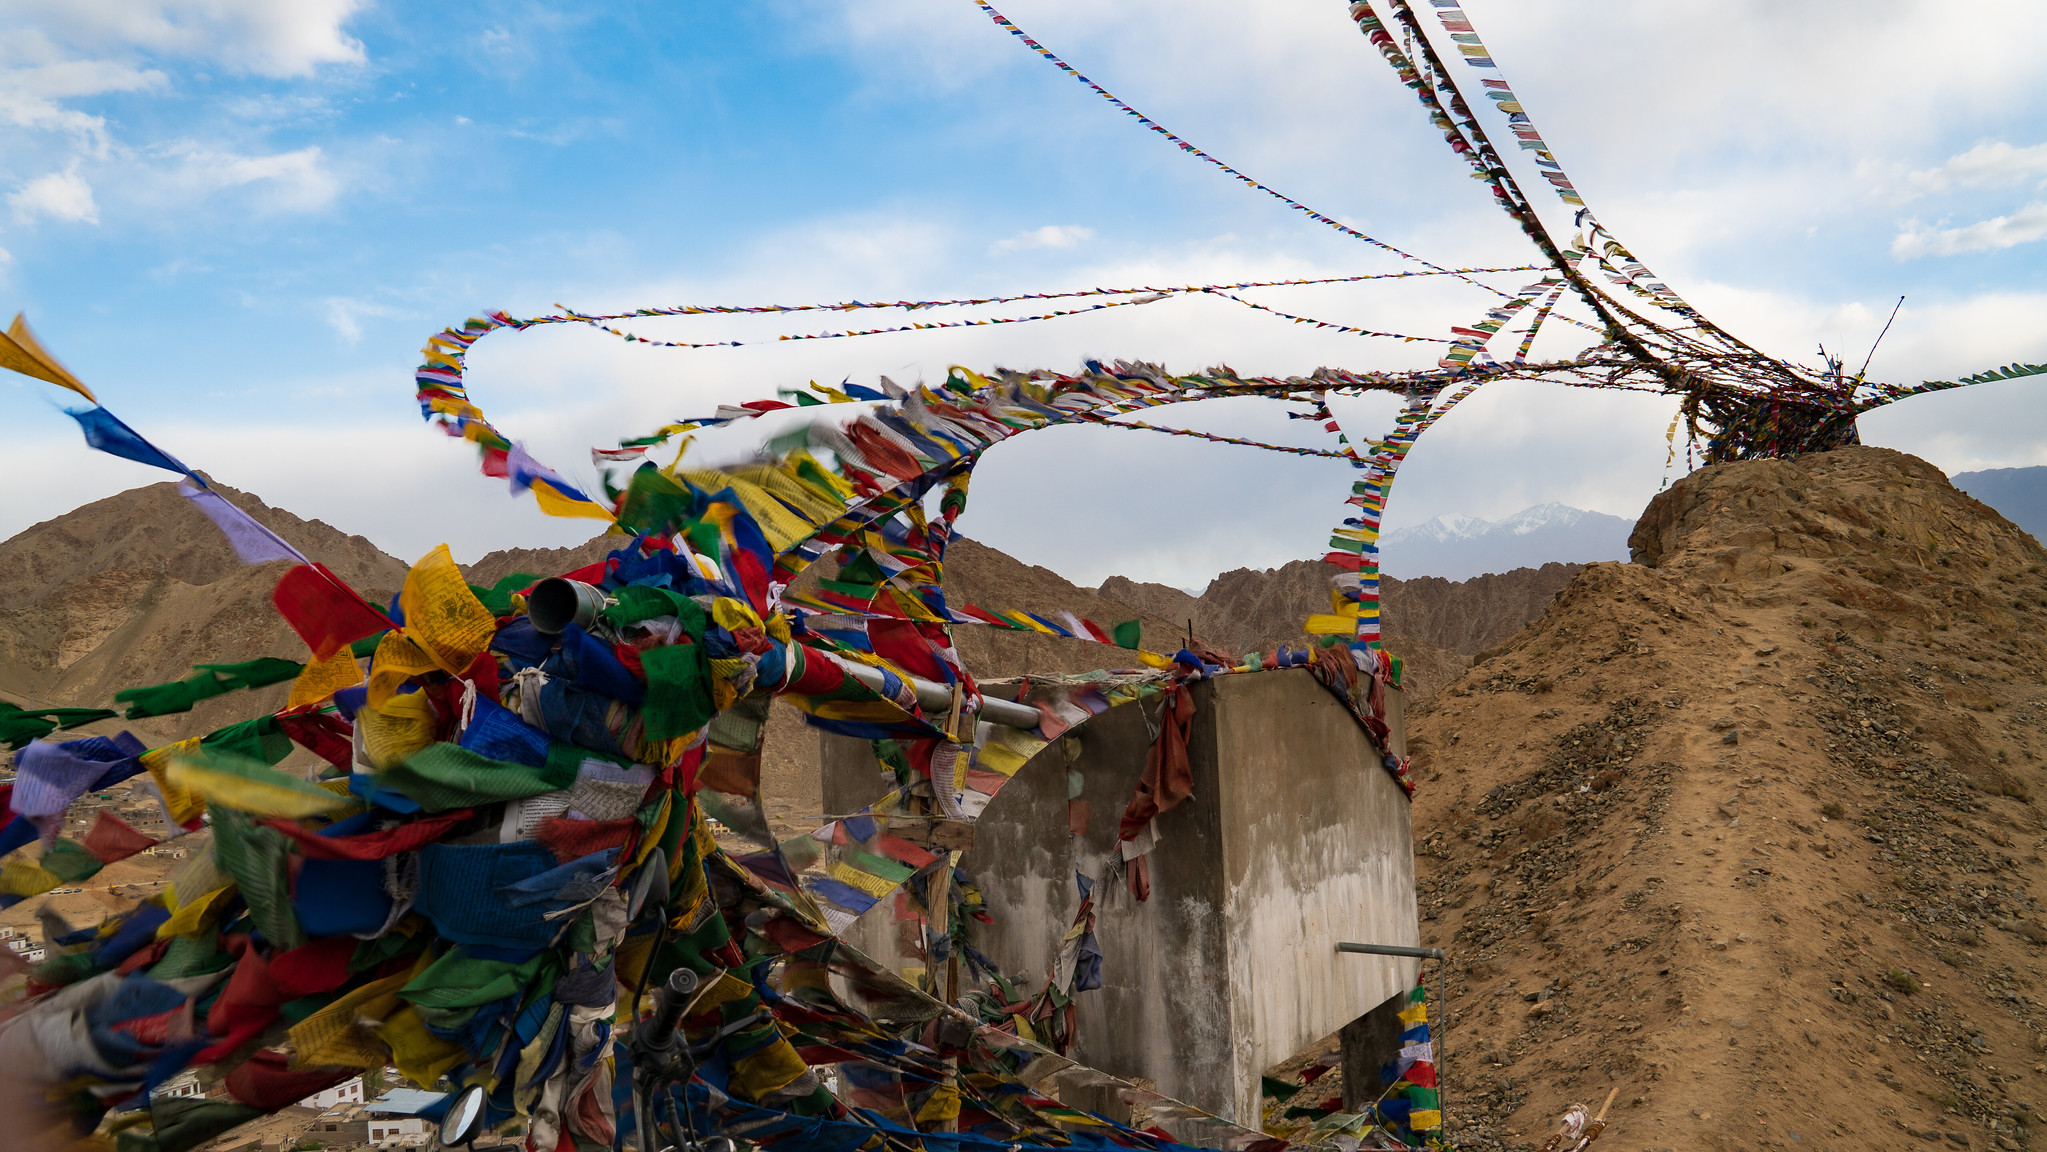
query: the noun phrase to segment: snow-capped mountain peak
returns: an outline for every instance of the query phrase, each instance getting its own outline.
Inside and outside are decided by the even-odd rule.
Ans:
[[[1552,502],[1526,508],[1494,524],[1495,530],[1504,529],[1518,536],[1547,528],[1567,528],[1580,523],[1592,512]]]
[[[1418,525],[1383,534],[1380,551],[1387,574],[1394,576],[1435,575],[1460,580],[1489,571],[1499,572],[1522,566],[1539,566],[1547,561],[1578,562],[1626,559],[1630,520],[1552,502],[1529,507],[1495,522],[1462,514],[1445,514]]]

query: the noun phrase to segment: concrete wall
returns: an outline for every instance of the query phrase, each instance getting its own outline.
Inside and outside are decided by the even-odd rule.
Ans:
[[[1337,953],[1337,940],[1418,944],[1409,802],[1379,763],[1380,754],[1346,710],[1303,669],[1224,677],[1197,684],[1190,754],[1195,796],[1158,819],[1148,902],[1130,895],[1117,845],[1118,822],[1142,771],[1160,701],[1149,700],[1113,708],[1082,726],[1078,769],[1090,816],[1084,836],[1067,832],[1067,759],[1058,741],[1021,768],[983,813],[962,864],[984,893],[995,925],[976,925],[976,946],[1006,971],[1041,987],[1079,903],[1075,872],[1094,877],[1104,986],[1077,997],[1079,1041],[1074,1058],[1119,1077],[1152,1081],[1158,1091],[1253,1127],[1259,1123],[1259,1073],[1412,986],[1417,962]],[[886,788],[864,743],[827,736],[824,751],[827,810],[846,813],[874,800]],[[896,955],[891,903],[883,902],[847,934],[856,946],[884,961]],[[1391,694],[1393,744],[1404,746],[1397,694]]]

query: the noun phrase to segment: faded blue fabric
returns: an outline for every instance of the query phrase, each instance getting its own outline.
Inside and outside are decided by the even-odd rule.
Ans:
[[[494,760],[540,767],[545,766],[551,741],[548,735],[525,723],[517,714],[479,695],[470,722],[457,743],[464,748]]]
[[[533,841],[492,845],[426,844],[419,852],[420,881],[414,907],[428,918],[440,934],[463,945],[473,944],[510,949],[533,949],[547,947],[561,926],[542,919],[543,906],[513,908],[505,897],[513,886],[554,869],[554,857],[546,847]]]
[[[611,756],[621,755],[620,747],[605,722],[612,702],[608,697],[579,689],[561,680],[549,680],[540,691],[540,710],[548,733],[556,739],[583,749]]]
[[[541,667],[550,677],[565,679],[588,691],[637,707],[644,701],[645,687],[613,653],[608,645],[594,637],[578,625],[571,623],[560,633],[558,649]]]

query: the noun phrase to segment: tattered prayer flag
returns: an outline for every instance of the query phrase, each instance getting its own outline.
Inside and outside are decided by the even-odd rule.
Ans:
[[[1141,646],[1142,632],[1142,620],[1132,619],[1114,624],[1111,629],[1114,643],[1120,647],[1128,649],[1137,649]]]
[[[321,564],[315,563],[289,569],[279,580],[271,599],[281,616],[307,644],[316,658],[324,660],[354,641],[394,628],[389,618],[369,604],[347,584]]]
[[[329,699],[338,690],[363,683],[363,675],[353,653],[341,648],[327,658],[315,660],[305,665],[293,683],[287,706],[293,709]]]
[[[408,574],[399,598],[407,635],[441,670],[452,676],[462,675],[488,645],[495,633],[496,620],[471,590],[444,543],[420,559]]]

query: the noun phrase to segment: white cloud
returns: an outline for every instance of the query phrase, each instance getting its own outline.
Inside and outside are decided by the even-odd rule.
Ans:
[[[372,301],[339,296],[327,298],[323,303],[327,322],[345,342],[352,345],[358,343],[362,336],[361,320],[368,318],[390,318],[408,315],[406,311]]]
[[[338,195],[342,181],[327,167],[321,147],[313,146],[289,152],[266,155],[248,155],[206,148],[187,140],[166,147],[162,153],[174,163],[169,171],[161,174],[162,189],[197,198],[228,189],[251,188],[260,192],[264,208],[277,211],[313,211],[326,206]]]
[[[1922,194],[1943,192],[1953,187],[2000,186],[2019,183],[2030,177],[2047,176],[2047,143],[2017,149],[2008,143],[1998,141],[1979,144],[1934,168],[1909,173],[1907,182],[1913,192]]]
[[[365,59],[362,44],[344,32],[346,21],[364,6],[364,0],[15,0],[9,6],[16,18],[29,17],[41,28],[79,46],[95,50],[130,49],[197,58],[272,78],[306,77],[323,64],[359,64]]]
[[[61,172],[47,174],[29,181],[8,198],[17,220],[26,223],[43,216],[66,221],[99,224],[98,208],[90,185],[73,167]]]
[[[1898,234],[1891,246],[1892,254],[1901,260],[1933,255],[1954,255],[1962,253],[1996,251],[2047,238],[2047,203],[2036,202],[2009,215],[1996,217],[1958,228],[1930,228],[1921,226],[1915,221]]]
[[[1091,228],[1072,225],[1047,225],[1000,240],[991,247],[993,252],[1013,252],[1036,249],[1073,249],[1081,243],[1094,237],[1095,233]]]

